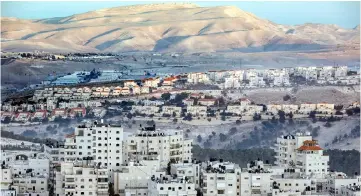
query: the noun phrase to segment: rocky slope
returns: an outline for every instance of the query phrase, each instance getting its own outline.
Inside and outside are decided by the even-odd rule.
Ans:
[[[353,49],[359,50],[360,34],[359,26],[352,29],[344,29],[335,25],[307,24],[295,26],[278,25],[232,6],[210,7],[200,7],[194,4],[173,3],[142,5],[119,7],[98,10],[66,17],[44,19],[40,20],[25,20],[13,18],[1,18],[2,51],[27,51],[38,50],[62,52],[117,52],[140,51],[175,52],[218,52],[225,51],[248,52],[283,51],[336,50],[340,49],[344,50]]]

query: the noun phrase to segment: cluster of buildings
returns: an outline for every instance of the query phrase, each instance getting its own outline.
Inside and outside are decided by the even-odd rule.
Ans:
[[[200,83],[213,84],[217,84],[221,87],[227,89],[249,88],[262,87],[287,86],[291,86],[290,77],[302,76],[307,81],[315,81],[319,84],[348,85],[360,84],[360,75],[348,75],[348,66],[324,66],[322,67],[288,67],[280,69],[274,69],[260,70],[256,69],[236,70],[229,70],[213,71],[193,73],[189,73],[187,82],[195,84]]]
[[[160,195],[179,196],[189,195],[194,196],[202,194],[206,196],[225,195],[235,196],[242,195],[256,196],[281,195],[332,195],[347,196],[360,195],[360,175],[348,176],[341,172],[334,172],[329,170],[329,158],[309,133],[283,136],[277,139],[275,150],[276,163],[270,163],[259,159],[248,163],[246,168],[241,168],[238,164],[212,158],[208,161],[203,162],[194,160],[192,156],[192,140],[186,139],[181,130],[161,130],[154,127],[144,127],[140,126],[138,131],[130,135],[123,134],[123,127],[95,122],[92,124],[82,125],[76,128],[74,134],[68,135],[61,145],[46,144],[42,152],[2,151],[1,190],[1,195],[48,195],[52,193],[56,195],[107,195],[112,192],[121,196],[132,195],[156,196]]]

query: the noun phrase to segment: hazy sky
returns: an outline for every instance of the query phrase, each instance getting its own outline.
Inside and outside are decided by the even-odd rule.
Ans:
[[[360,24],[360,2],[339,2],[328,2],[194,2],[201,6],[209,6],[232,5],[236,6],[243,10],[253,13],[259,17],[270,20],[279,24],[286,24],[290,25],[307,23],[308,22],[312,23],[335,24],[347,28],[352,28],[359,24]],[[138,4],[158,3],[149,1],[145,2],[121,2],[117,1],[99,2],[47,2],[33,2],[1,2],[1,16],[10,17],[15,17],[27,19],[37,19],[55,17],[62,17],[98,9],[118,6]]]

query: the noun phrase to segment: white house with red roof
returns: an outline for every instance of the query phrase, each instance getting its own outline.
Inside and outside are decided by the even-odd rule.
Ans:
[[[53,120],[57,117],[67,118],[67,110],[65,109],[56,108],[58,109],[54,109],[52,112],[51,116],[51,120]]]
[[[143,86],[151,87],[155,88],[158,87],[159,82],[160,84],[160,79],[158,78],[147,78],[149,79],[145,79],[141,82],[143,82]]]
[[[15,121],[21,122],[25,122],[29,120],[31,116],[31,113],[29,112],[20,112],[16,114],[14,118]]]
[[[12,121],[13,116],[14,118],[14,113],[12,112],[1,111],[1,121],[4,121],[6,117],[9,117]]]
[[[72,108],[70,111],[69,116],[73,118],[77,116],[78,115],[79,115],[83,117],[86,115],[86,109],[84,108]]]
[[[47,117],[47,111],[45,110],[40,110],[36,111],[33,113],[31,118],[34,119],[39,119],[41,120]]]

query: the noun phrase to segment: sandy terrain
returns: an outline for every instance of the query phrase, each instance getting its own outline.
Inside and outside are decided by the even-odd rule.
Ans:
[[[151,51],[164,52],[221,52],[225,51],[242,52],[299,51],[339,51],[348,53],[349,50],[359,50],[359,28],[349,29],[344,29],[336,25],[308,24],[291,26],[279,25],[268,20],[259,18],[253,14],[244,11],[235,6],[200,7],[192,3],[164,3],[162,4],[153,4],[108,8],[65,17],[36,20],[25,20],[13,18],[2,18],[2,49],[6,51],[26,51],[41,50],[55,52],[109,51],[114,52]],[[316,54],[315,59],[320,58]]]

